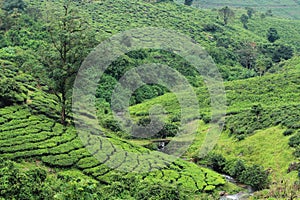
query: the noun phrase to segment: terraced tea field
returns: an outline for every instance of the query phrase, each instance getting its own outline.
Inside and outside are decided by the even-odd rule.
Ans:
[[[296,0],[286,0],[282,1],[268,0],[261,1],[257,0],[231,1],[233,0],[217,1],[219,0],[194,0],[193,6],[201,8],[218,8],[226,6],[234,7],[238,8],[251,7],[256,9],[256,10],[264,12],[268,10],[272,10],[272,11],[275,15],[296,19],[300,19],[300,1]],[[177,1],[181,3],[183,2],[181,1]]]
[[[54,168],[76,168],[80,170],[85,174],[92,177],[104,184],[111,184],[115,176],[128,178],[132,176],[139,177],[141,180],[154,183],[158,181],[169,182],[182,185],[192,191],[208,191],[213,189],[217,186],[225,184],[223,178],[210,170],[198,167],[194,164],[178,160],[170,162],[167,156],[163,156],[158,153],[153,153],[149,150],[114,138],[99,138],[100,145],[96,153],[98,160],[89,152],[88,152],[77,135],[76,130],[72,127],[65,128],[51,119],[43,115],[32,115],[30,108],[26,106],[13,106],[0,109],[0,151],[1,157],[15,160],[26,159],[30,158],[40,160],[45,164]],[[143,169],[147,169],[153,172],[136,174],[136,173],[120,171],[118,169],[123,169],[126,164],[131,164],[135,161],[135,168],[131,171],[138,171]],[[113,169],[107,165],[112,160],[119,160],[118,165]],[[162,161],[155,166],[151,165],[151,160],[158,160]],[[138,158],[142,153],[148,155],[148,160]],[[154,171],[154,167],[158,169],[162,166],[162,169]]]

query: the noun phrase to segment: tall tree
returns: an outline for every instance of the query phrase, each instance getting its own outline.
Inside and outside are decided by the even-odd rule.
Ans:
[[[273,14],[273,13],[271,9],[269,10],[267,10],[265,14],[265,16],[271,16],[272,18]]]
[[[273,59],[269,58],[263,56],[261,56],[257,58],[255,64],[255,70],[260,76],[264,75],[265,72],[272,67],[273,63],[272,64],[272,60]]]
[[[61,109],[61,124],[66,125],[66,121],[68,109],[67,109],[71,102],[71,91],[76,74],[84,58],[95,44],[94,34],[91,29],[91,28],[83,15],[74,4],[72,0],[67,0],[56,11],[48,9],[49,13],[47,15],[48,23],[47,28],[49,43],[46,48],[42,53],[41,60],[46,68],[48,83],[56,97]],[[56,5],[51,5],[57,8],[57,3]]]
[[[285,45],[281,44],[276,47],[274,52],[273,53],[272,60],[275,62],[280,62],[282,60],[287,60],[291,58],[292,58],[294,53],[292,52],[294,51],[292,47],[290,46]]]
[[[185,0],[184,4],[190,6],[192,5],[193,1],[194,0]]]
[[[4,0],[2,5],[2,9],[10,13],[12,13],[15,9],[19,11],[24,11],[26,7],[26,5],[24,1],[22,0]]]
[[[243,14],[240,18],[240,20],[242,23],[244,28],[247,29],[248,29],[247,22],[248,24],[249,17],[247,15]]]
[[[279,39],[280,39],[280,37],[276,29],[274,28],[270,28],[268,31],[267,35],[267,39],[270,40],[268,41],[272,43]]]
[[[246,7],[245,9],[246,9],[248,17],[249,17],[250,20],[255,12],[255,10],[254,9],[250,7]]]
[[[241,65],[248,69],[254,69],[255,66],[255,62],[258,54],[256,44],[252,42],[245,42],[241,44],[241,46],[237,51],[238,57],[239,55]]]
[[[234,17],[235,13],[234,15],[233,9],[232,11],[227,5],[226,7],[224,7],[219,10],[219,14],[222,19],[224,23],[224,25],[227,25],[230,19]]]
[[[21,13],[26,9],[26,5],[24,1],[22,0],[0,0],[0,4],[1,8],[0,13],[0,30],[8,31],[11,27],[16,26],[20,25],[19,24],[18,20],[21,15],[20,13]]]

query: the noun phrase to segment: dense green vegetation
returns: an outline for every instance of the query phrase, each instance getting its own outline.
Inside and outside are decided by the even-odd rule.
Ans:
[[[211,0],[213,1],[207,0],[196,0],[192,3],[195,7],[206,8],[211,8],[222,7],[226,5],[228,6],[241,8],[239,7],[251,7],[263,12],[269,12],[275,15],[295,19],[299,19],[299,10],[300,2],[296,0],[291,0],[277,1],[267,0],[261,1],[257,0],[235,1],[229,0],[223,1]],[[181,0],[177,0],[177,2],[182,3],[184,2]]]
[[[243,190],[224,180],[220,173],[230,175],[239,182],[251,186],[256,192],[253,198],[285,198],[296,199],[300,196],[298,179],[300,150],[299,71],[300,21],[280,18],[272,15],[280,10],[262,12],[249,2],[228,4],[202,1],[208,5],[221,6],[211,10],[204,10],[193,7],[198,1],[182,1],[185,5],[177,4],[173,1],[112,0],[98,1],[76,1],[0,0],[0,192],[0,198],[9,199],[218,199],[220,191],[237,192]],[[213,151],[205,157],[199,154],[203,142],[211,127],[211,100],[204,79],[191,64],[175,53],[157,49],[142,49],[130,52],[116,59],[107,69],[98,84],[95,104],[101,131],[86,136],[88,143],[84,143],[75,128],[71,110],[72,100],[72,87],[79,68],[87,54],[100,42],[119,32],[141,27],[156,27],[174,30],[184,34],[202,46],[210,54],[223,78],[227,99],[227,111],[224,130]],[[158,63],[170,66],[183,75],[194,89],[199,102],[200,113],[188,115],[187,119],[189,128],[199,124],[194,141],[182,157],[177,159],[157,151],[161,142],[175,141],[179,145],[185,142],[173,137],[185,127],[181,127],[181,108],[175,95],[167,88],[159,84],[145,85],[134,92],[129,103],[131,117],[137,125],[146,126],[151,123],[150,111],[157,103],[165,108],[159,111],[167,117],[156,116],[164,124],[161,130],[149,138],[141,139],[124,128],[114,117],[111,108],[112,93],[120,78],[130,70],[148,63]],[[88,111],[81,111],[87,119],[93,118]],[[294,6],[299,2],[284,1],[285,5]],[[263,1],[258,5],[270,6],[270,1]],[[248,8],[237,9],[230,6],[243,6]],[[91,152],[90,146],[98,149]]]
[[[256,164],[272,169],[271,175],[271,179],[275,181],[279,181],[285,177],[293,182],[297,177],[297,173],[288,174],[289,169],[298,171],[298,166],[291,168],[299,155],[299,135],[298,131],[299,115],[299,106],[298,101],[299,97],[298,84],[299,76],[298,57],[284,64],[281,71],[277,74],[225,83],[228,109],[226,118],[225,133],[219,140],[218,144],[215,151],[220,154],[224,155],[223,166],[214,168],[214,165],[208,164],[217,171],[229,174],[246,183],[252,185],[241,177],[234,174],[229,164],[238,158],[245,160],[247,165]],[[176,101],[176,96],[168,94],[162,96],[138,105],[131,107],[131,113],[138,118],[145,115],[145,110],[158,103],[164,106],[170,115],[170,120],[180,113],[180,108]],[[201,109],[198,117],[207,123],[210,121],[209,112],[209,101],[206,95],[205,88],[200,87],[197,91]],[[209,124],[205,125],[202,124],[200,129],[196,136],[195,144],[191,146],[186,155],[188,157],[198,158],[198,153],[206,133],[209,128]],[[281,187],[278,182],[277,189]],[[258,133],[259,130],[266,130],[261,132]],[[288,187],[299,187],[292,185]],[[276,128],[267,129],[274,126]],[[262,180],[266,180],[263,175]],[[279,196],[283,198],[288,196]],[[276,190],[276,185],[273,189]]]
[[[46,93],[27,84],[33,78],[28,75],[21,85],[27,88],[29,94],[26,99],[27,104],[16,106],[6,106],[0,110],[1,115],[0,122],[0,150],[2,158],[10,159],[19,161],[24,160],[39,160],[56,170],[76,168],[80,170],[92,180],[97,180],[104,189],[99,191],[94,183],[82,182],[75,177],[65,180],[60,178],[57,184],[53,185],[44,178],[46,172],[42,171],[41,185],[38,181],[37,183],[40,187],[36,186],[40,191],[36,194],[31,185],[31,172],[26,173],[24,179],[17,181],[25,182],[16,188],[11,188],[19,193],[8,190],[4,192],[2,197],[7,197],[14,193],[16,199],[22,198],[17,195],[27,195],[26,199],[31,199],[32,194],[35,199],[39,199],[43,197],[36,195],[48,195],[44,198],[52,199],[58,195],[58,199],[70,197],[71,198],[85,198],[85,194],[91,199],[131,198],[135,199],[148,193],[154,198],[181,199],[181,195],[185,195],[198,193],[202,191],[211,191],[217,187],[225,184],[223,178],[210,170],[200,168],[194,164],[178,160],[171,163],[159,171],[144,174],[128,173],[109,168],[105,163],[108,162],[107,156],[113,159],[119,155],[111,144],[117,145],[128,152],[133,152],[138,153],[147,152],[151,159],[151,152],[144,148],[127,143],[117,138],[112,138],[108,141],[104,140],[103,149],[102,161],[96,159],[86,150],[73,127],[65,127],[55,121],[59,119],[59,113],[54,100],[56,96],[49,96]],[[167,156],[161,156],[162,162],[169,162]],[[3,173],[8,176],[19,176],[17,170],[16,174]],[[126,165],[126,160],[127,156],[123,155],[124,157],[123,164]],[[165,183],[173,183],[171,188]],[[10,185],[4,185],[5,188],[10,188]],[[50,115],[49,112],[56,113],[56,115]],[[112,191],[118,187],[118,192]],[[12,171],[11,167],[5,170]],[[77,185],[72,185],[73,180]],[[129,158],[128,162],[134,161]],[[151,193],[152,189],[157,192]],[[148,163],[144,163],[145,168]],[[84,188],[80,193],[80,188]],[[7,167],[4,163],[3,167]],[[138,182],[143,183],[137,185]],[[66,194],[63,192],[70,192]]]

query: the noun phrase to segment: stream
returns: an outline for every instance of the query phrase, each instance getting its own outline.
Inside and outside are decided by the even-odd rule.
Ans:
[[[226,180],[226,181],[234,184],[239,187],[246,189],[247,189],[247,192],[244,192],[244,191],[234,194],[228,194],[225,192],[224,192],[225,194],[219,198],[221,199],[219,200],[245,200],[249,199],[249,197],[253,195],[254,191],[252,187],[248,185],[244,185],[239,183],[232,177],[228,175],[222,175]],[[165,146],[167,145],[169,141],[163,140],[155,140],[157,141],[152,141],[157,143],[157,150],[160,151],[164,151]]]
[[[221,200],[246,200],[251,196],[253,195],[254,191],[251,186],[247,186],[239,184],[235,179],[230,176],[226,175],[223,175],[223,176],[226,180],[227,181],[232,183],[240,187],[244,188],[248,190],[248,192],[240,192],[236,194],[226,194],[219,199]]]

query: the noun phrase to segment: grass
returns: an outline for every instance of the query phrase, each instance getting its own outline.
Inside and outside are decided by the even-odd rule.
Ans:
[[[91,147],[92,153],[86,150],[78,137],[74,126],[65,128],[58,124],[59,115],[58,106],[53,96],[39,89],[33,78],[16,69],[12,70],[6,69],[0,74],[1,78],[10,78],[15,77],[16,82],[28,93],[24,94],[27,99],[26,104],[0,108],[0,156],[19,161],[26,159],[40,160],[47,166],[57,169],[63,174],[75,176],[85,176],[111,185],[117,178],[138,176],[139,181],[162,182],[183,187],[188,190],[198,194],[212,191],[230,187],[220,175],[212,171],[183,160],[170,161],[172,157],[151,151],[141,146],[149,143],[144,140],[124,140],[117,137],[110,130],[102,129],[110,137],[88,136],[87,147]],[[298,34],[298,29],[300,22],[285,19],[281,20],[269,17],[259,20],[257,16],[249,22],[249,30],[243,29],[237,17],[229,26],[223,26],[217,16],[217,12],[206,10],[199,10],[188,7],[170,3],[149,4],[141,1],[114,0],[108,0],[85,4],[84,9],[89,10],[93,23],[94,29],[98,31],[97,38],[101,40],[122,31],[140,27],[151,26],[175,30],[187,35],[207,49],[212,48],[217,48],[217,40],[223,36],[234,43],[249,41],[257,43],[266,43],[265,35],[268,28],[274,26],[282,37],[280,41],[286,43],[294,43],[295,49],[300,43],[300,37],[292,37]],[[280,73],[245,80],[229,81],[225,83],[227,98],[228,113],[227,117],[228,121],[227,128],[233,125],[252,128],[252,124],[242,124],[249,121],[245,114],[251,113],[253,105],[260,103],[266,111],[278,110],[299,105],[300,90],[299,71],[295,66],[299,61],[298,57],[279,66]],[[237,142],[235,137],[231,137],[225,133],[218,141],[218,146],[216,150],[230,158],[235,158],[239,156],[250,164],[260,164],[267,168],[272,167],[274,176],[295,176],[295,174],[286,175],[286,169],[289,163],[293,161],[292,150],[287,144],[288,138],[282,135],[286,123],[280,122],[280,126],[269,126],[255,129],[246,136],[244,140]],[[188,120],[201,126],[196,131],[196,138],[184,156],[188,158],[197,156],[210,126],[204,123],[210,116],[210,100],[207,89],[203,86],[195,89],[199,99],[200,113],[196,115],[188,115]],[[147,116],[151,107],[158,104],[162,105],[169,116],[170,121],[178,116],[181,111],[180,105],[173,94],[169,93],[131,107],[130,111],[135,122]],[[215,24],[221,31],[214,34],[203,29],[208,24]],[[157,169],[161,170],[142,174],[144,169],[151,170]],[[300,115],[295,111],[294,121],[299,121]],[[227,50],[235,53],[234,49],[230,46]],[[131,171],[142,172],[137,174]]]
[[[199,192],[221,186],[225,184],[224,180],[217,174],[210,170],[206,171],[208,179],[213,181],[206,182],[203,173],[203,169],[190,163],[183,161],[176,161],[173,168],[164,165],[163,162],[169,162],[168,156],[159,155],[155,153],[153,154],[146,149],[116,138],[112,138],[109,140],[101,138],[104,151],[102,155],[96,154],[104,159],[100,162],[91,155],[83,146],[76,134],[76,130],[72,127],[65,129],[53,119],[47,117],[42,114],[32,114],[32,112],[39,113],[38,109],[32,110],[29,105],[17,106],[1,108],[2,118],[10,122],[0,124],[0,153],[2,157],[21,161],[25,159],[33,160],[40,160],[45,165],[55,169],[60,174],[74,177],[78,176],[82,177],[86,176],[99,181],[104,181],[108,183],[113,183],[112,178],[117,176],[124,177],[124,173],[128,177],[135,176],[135,173],[118,171],[118,167],[126,167],[128,164],[128,170],[131,170],[132,163],[136,161],[138,166],[137,171],[142,170],[143,167],[149,170],[162,167],[167,173],[162,177],[165,182],[171,182],[174,184],[184,183],[183,187],[187,188],[193,186],[190,191]],[[152,174],[146,173],[145,176],[150,177],[155,183],[161,179]],[[119,165],[115,165],[115,169],[110,168],[112,160],[119,162]],[[32,168],[34,164],[24,163],[19,164],[28,168]],[[188,172],[194,173],[194,178],[190,178]],[[153,160],[159,161],[158,163],[149,165]],[[200,184],[210,186],[206,189]],[[26,116],[20,119],[14,116]],[[197,180],[199,187],[196,186],[195,180]],[[146,153],[144,159],[141,153]],[[175,174],[173,178],[168,173]],[[140,154],[140,158],[135,157]],[[161,163],[158,159],[156,158],[161,158]],[[181,172],[182,168],[186,172]]]
[[[195,0],[194,2],[194,6],[204,8],[218,8],[226,6],[237,7],[237,8],[252,7],[262,12],[266,12],[266,11],[271,9],[274,14],[279,16],[284,17],[295,19],[300,19],[299,10],[300,10],[300,6],[299,1],[290,0],[278,1],[275,2],[271,0],[266,0],[262,1],[256,0],[237,1],[233,0],[222,1],[214,0]]]
[[[282,71],[277,74],[271,74],[261,77],[257,77],[244,80],[239,80],[227,82],[224,83],[225,87],[227,102],[227,113],[236,112],[240,112],[244,110],[250,109],[252,105],[259,103],[266,107],[280,107],[284,105],[297,105],[299,96],[299,72],[295,65],[292,70],[288,62],[286,67],[282,67]],[[137,105],[130,107],[131,114],[137,116],[142,116],[148,113],[147,111],[153,106],[157,104],[164,106],[164,109],[171,113],[175,114],[179,113],[180,109],[174,94],[166,94]],[[201,112],[205,113],[210,110],[209,107],[209,100],[207,91],[205,87],[196,88],[196,92],[199,98],[200,110]]]
[[[297,129],[300,118],[298,98],[300,98],[299,83],[299,58],[296,57],[291,60],[284,63],[279,73],[243,80],[232,81],[224,83],[226,91],[227,101],[226,131],[223,132],[217,143],[215,150],[229,159],[239,158],[244,160],[248,164],[256,164],[261,165],[266,169],[270,169],[272,180],[277,180],[282,177],[291,180],[296,180],[297,176],[296,172],[287,173],[287,169],[291,163],[297,161],[293,154],[294,149],[288,146],[289,136],[284,136],[283,133],[287,128]],[[141,113],[146,111],[157,103],[164,106],[164,109],[168,111],[169,119],[175,116],[180,109],[179,104],[169,102],[176,102],[172,94],[167,94],[159,97],[131,107],[132,118],[144,116]],[[199,156],[199,150],[200,150],[210,126],[199,119],[198,122],[200,125],[193,143],[186,152],[184,156],[188,159]],[[208,97],[205,95],[205,88],[197,88],[197,92],[200,102],[207,102]],[[261,104],[263,110],[258,118],[252,111],[253,105]],[[200,117],[209,114],[209,105],[202,104]],[[242,130],[246,132],[245,139],[238,141],[237,136]],[[230,134],[229,132],[230,127],[236,127]]]
[[[237,142],[235,138],[231,137],[225,133],[221,136],[216,147],[215,151],[223,154],[226,158],[230,159],[234,159],[238,158],[243,160],[250,164],[258,164],[262,166],[266,169],[271,169],[271,175],[273,179],[286,176],[291,177],[291,175],[286,173],[290,163],[295,162],[295,158],[292,154],[294,150],[288,146],[289,137],[283,135],[283,132],[287,129],[280,127],[271,127],[264,130],[257,131],[254,135],[248,137],[244,140]]]
[[[11,159],[18,160],[29,158],[33,160],[41,160],[47,166],[57,168],[60,172],[60,168],[64,169],[61,173],[74,176],[79,175],[83,175],[88,176],[93,179],[101,180],[110,183],[112,176],[123,176],[124,173],[130,177],[136,174],[129,172],[119,172],[117,169],[113,170],[105,165],[110,166],[111,159],[120,161],[116,168],[134,162],[134,155],[138,155],[141,152],[149,152],[145,159],[141,154],[138,161],[140,166],[137,170],[142,170],[141,166],[149,169],[161,166],[167,172],[162,178],[167,182],[172,182],[177,184],[184,183],[183,187],[192,187],[194,192],[208,190],[201,186],[195,187],[195,180],[201,184],[209,186],[212,189],[220,185],[225,185],[224,180],[217,174],[209,170],[205,170],[193,164],[182,161],[176,161],[173,166],[182,166],[178,168],[165,166],[162,162],[170,162],[168,156],[159,155],[155,153],[153,155],[147,150],[116,138],[104,142],[108,144],[112,142],[118,150],[111,151],[110,158],[101,162],[95,159],[82,145],[78,139],[73,128],[69,128],[62,132],[54,132],[50,131],[47,133],[35,128],[38,127],[49,127],[49,123],[58,130],[60,126],[55,124],[52,119],[45,119],[33,124],[27,124],[28,130],[36,130],[34,133],[35,136],[28,135],[20,136],[16,135],[9,138],[2,137],[3,144],[0,149],[2,157],[6,157]],[[14,127],[5,123],[0,125],[0,136],[7,135],[7,131],[13,131]],[[18,119],[11,119],[9,113],[4,110],[11,110],[11,107],[0,109],[1,113],[8,113],[3,117],[10,118],[12,123]],[[156,160],[160,157],[161,161],[149,167],[150,160]],[[213,181],[206,182],[203,176],[203,170],[207,173],[206,177]],[[151,176],[153,181],[158,181],[158,178],[153,175],[146,174],[146,176]],[[30,113],[30,111],[25,109],[20,109],[20,112]],[[174,174],[175,179],[167,174],[169,173]],[[194,178],[188,178],[193,173]],[[108,152],[105,146],[102,147],[106,149],[104,152]],[[26,167],[31,167],[29,163]],[[8,125],[10,129],[6,130]],[[183,173],[180,169],[184,169]],[[37,119],[40,116],[36,115]],[[17,142],[22,140],[22,143]],[[124,150],[127,151],[126,155]],[[126,157],[132,154],[132,156]],[[130,165],[128,165],[130,170]]]

